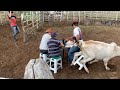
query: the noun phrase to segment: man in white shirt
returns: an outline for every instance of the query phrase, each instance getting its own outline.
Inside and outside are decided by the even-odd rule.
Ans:
[[[39,48],[40,49],[40,53],[47,54],[48,54],[48,48],[47,43],[51,38],[51,34],[53,31],[54,30],[50,28],[48,29],[47,29],[41,40]]]
[[[71,39],[71,38],[75,40],[74,41],[75,44],[69,49],[68,54],[68,59],[69,63],[72,62],[74,55],[75,52],[79,52],[80,50],[80,49],[76,44],[77,41],[79,40],[83,40],[82,32],[81,31],[79,27],[78,26],[78,22],[73,22],[72,26],[74,27],[73,34],[73,36],[68,38],[67,40],[66,38],[67,41]]]

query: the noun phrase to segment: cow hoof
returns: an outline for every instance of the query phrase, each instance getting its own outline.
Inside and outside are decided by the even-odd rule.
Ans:
[[[89,71],[85,71],[88,73],[89,75]]]
[[[110,70],[109,66],[108,68],[107,66],[106,70]]]

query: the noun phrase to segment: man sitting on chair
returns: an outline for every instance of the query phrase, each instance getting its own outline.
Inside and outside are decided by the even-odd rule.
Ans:
[[[48,41],[47,46],[48,44],[48,51],[49,57],[54,58],[55,57],[59,57],[60,55],[60,50],[61,46],[64,46],[64,44],[60,43],[61,42],[57,39],[56,38],[57,35],[54,31],[52,34],[51,32],[51,36],[52,38]]]
[[[52,28],[48,28],[42,38],[40,43],[39,50],[40,48],[40,53],[47,54],[48,54],[48,50],[47,43],[50,38],[51,40],[51,34],[53,31],[53,29]]]

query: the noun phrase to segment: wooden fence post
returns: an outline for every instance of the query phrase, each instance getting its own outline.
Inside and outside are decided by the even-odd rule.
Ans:
[[[72,13],[72,21],[74,21],[74,15],[75,17],[74,12],[74,10]]]
[[[79,22],[80,24],[80,19],[81,21],[80,16],[80,10],[78,14],[79,16],[78,20],[79,18]]]
[[[68,24],[69,12],[68,10],[67,13],[67,24]]]
[[[118,13],[120,12],[116,12],[116,22],[118,19]]]

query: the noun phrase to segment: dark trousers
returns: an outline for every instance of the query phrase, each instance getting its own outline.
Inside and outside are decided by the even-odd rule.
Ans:
[[[40,50],[40,53],[47,54],[48,54],[48,50]]]

